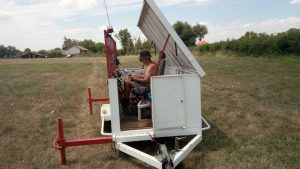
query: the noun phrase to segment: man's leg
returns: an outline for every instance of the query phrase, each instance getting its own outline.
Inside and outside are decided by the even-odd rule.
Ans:
[[[125,80],[124,86],[125,92],[125,98],[123,98],[129,100],[130,91],[132,87],[134,82],[129,80]]]

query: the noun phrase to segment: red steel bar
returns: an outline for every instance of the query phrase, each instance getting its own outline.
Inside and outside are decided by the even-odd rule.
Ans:
[[[90,145],[101,144],[105,144],[112,143],[112,138],[110,137],[105,137],[101,138],[97,138],[81,139],[67,141],[65,142],[66,146],[75,146]]]
[[[149,47],[149,51],[150,51],[154,43],[152,40]]]
[[[107,102],[111,99],[107,98],[99,98],[95,99],[92,99],[92,102]]]
[[[110,61],[111,51],[108,45],[107,46],[108,42],[108,37],[110,36],[108,32],[105,30],[104,31],[105,47],[106,51],[105,49],[106,56],[107,70],[107,77],[109,80],[110,76],[110,72],[111,68]]]
[[[61,118],[58,119],[59,136],[59,141],[58,139],[59,143],[58,144],[60,148],[61,158],[61,164],[64,165],[66,164],[66,160],[65,145],[64,131],[63,128],[63,122]]]
[[[92,93],[91,88],[88,88],[88,99],[87,100],[89,104],[90,114],[92,115],[93,114],[93,110],[92,103],[95,102],[107,102],[111,99],[107,98],[92,98]]]
[[[91,98],[92,100],[91,89],[92,88],[88,88],[88,99],[90,111],[90,115],[92,115],[93,111],[92,103]]]
[[[168,34],[168,36],[164,44],[163,48],[160,52],[159,55],[159,59],[157,63],[156,73],[157,72],[158,72],[159,65],[158,67],[159,63],[160,64],[162,57],[167,45],[170,38],[170,34]]]
[[[176,56],[178,56],[177,45],[176,41],[175,43],[175,50]]]
[[[59,137],[60,138],[56,138],[53,142],[52,147],[59,150],[61,155],[61,164],[64,165],[66,164],[66,154],[65,149],[68,147],[78,146],[89,145],[102,144],[106,144],[113,143],[113,141],[112,137],[104,137],[85,139],[67,140],[65,140],[64,135],[64,131],[63,122],[61,118],[58,118]]]
[[[170,34],[169,34],[166,40],[162,50],[162,54],[164,52],[169,40],[170,36]]]

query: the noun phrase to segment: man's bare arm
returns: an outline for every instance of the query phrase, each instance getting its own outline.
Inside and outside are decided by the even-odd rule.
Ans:
[[[137,78],[143,79],[144,77],[144,75],[142,74],[134,74],[131,76],[133,76]]]
[[[153,74],[154,76],[155,71],[155,67],[157,67],[153,64],[154,65],[149,65],[151,66],[147,69],[146,70],[144,77],[145,78],[141,78],[133,77],[133,80],[144,84],[148,84],[150,83],[150,79]]]

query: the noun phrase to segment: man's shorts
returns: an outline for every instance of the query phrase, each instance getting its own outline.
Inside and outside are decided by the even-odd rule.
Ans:
[[[132,84],[133,88],[146,87],[140,83],[136,82],[132,82],[134,83]]]
[[[136,95],[134,96],[141,95],[139,96],[143,95],[147,94],[145,93],[147,89],[148,87],[149,89],[149,86],[145,86],[140,83],[136,82],[133,82],[133,88],[131,89],[130,96]]]

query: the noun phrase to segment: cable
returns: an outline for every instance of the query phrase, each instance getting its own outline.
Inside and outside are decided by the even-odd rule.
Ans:
[[[110,26],[111,26],[110,21],[110,19],[108,13],[107,7],[106,0],[104,0],[106,11],[108,21],[109,25]]]

